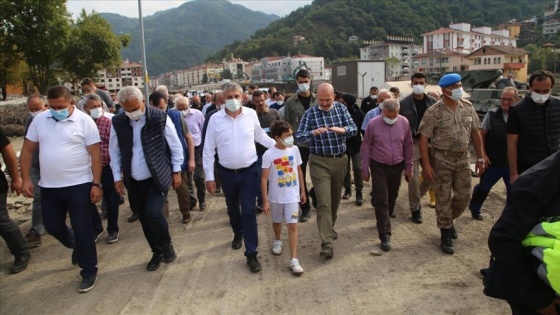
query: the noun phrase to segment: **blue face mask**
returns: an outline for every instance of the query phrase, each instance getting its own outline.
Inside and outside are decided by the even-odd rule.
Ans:
[[[55,118],[58,122],[67,118],[69,114],[68,108],[57,110],[53,110],[52,108],[50,109],[49,109],[54,119]]]

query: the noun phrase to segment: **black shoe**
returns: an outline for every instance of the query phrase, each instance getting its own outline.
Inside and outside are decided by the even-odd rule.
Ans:
[[[196,207],[197,201],[197,199],[191,198],[191,202],[190,209],[188,210],[192,210]]]
[[[260,272],[262,269],[261,265],[258,260],[257,258],[257,254],[252,254],[247,256],[247,264],[252,272],[257,273],[255,272]]]
[[[384,251],[390,251],[392,247],[390,242],[390,238],[386,236],[384,237],[382,237],[381,242],[380,248]]]
[[[138,220],[138,215],[135,213],[134,213],[128,218],[128,222],[134,222]]]
[[[76,249],[73,249],[71,259],[72,265],[78,265],[78,263]]]
[[[119,233],[117,232],[110,232],[108,236],[106,242],[109,244],[116,243],[119,239]]]
[[[361,191],[357,191],[356,194],[356,205],[358,206],[362,206],[364,202],[364,201]]]
[[[440,246],[443,253],[450,254],[450,255],[454,254],[454,249],[452,240],[451,235],[451,229],[441,229],[441,242]]]
[[[170,263],[176,260],[177,256],[174,250],[172,243],[168,243],[163,245],[163,259],[164,263]]]
[[[334,256],[333,249],[332,247],[326,246],[321,248],[323,249],[320,251],[320,255],[321,257],[325,257],[326,259],[330,259]]]
[[[16,256],[13,264],[10,268],[10,274],[16,274],[25,270],[28,264],[28,262],[31,256],[28,250],[22,255],[20,255]]]
[[[334,240],[337,240],[339,236],[337,232],[333,229],[333,236]]]
[[[199,205],[199,207],[200,211],[206,210],[205,209],[206,207],[206,203],[205,202],[201,202]]]
[[[345,200],[350,198],[352,195],[352,194],[351,190],[346,190],[342,197],[342,199],[346,199]]]
[[[484,219],[484,218],[481,213],[472,213],[472,217],[473,219],[483,221]]]
[[[80,293],[84,293],[88,292],[93,289],[96,283],[97,279],[97,275],[95,275],[91,276],[83,277],[82,281],[80,285],[79,290]]]
[[[42,236],[37,233],[33,231],[32,231],[28,234],[27,234],[25,238],[27,242],[29,250],[30,249],[31,249],[39,247],[42,243]]]
[[[413,211],[412,214],[411,218],[413,222],[417,224],[421,224],[423,222],[422,219],[422,215],[421,210],[415,210],[417,211]]]
[[[309,211],[304,213],[302,210],[302,214],[299,219],[299,222],[306,222],[310,219],[310,215]]]
[[[235,234],[232,243],[232,247],[235,251],[236,250],[240,249],[242,245],[243,235],[241,234]]]
[[[457,231],[454,226],[454,222],[452,220],[452,226],[450,230],[450,236],[452,239],[456,239],[458,238],[458,234]]]
[[[163,259],[163,257],[162,255],[158,253],[154,253],[152,259],[148,262],[147,266],[147,270],[149,271],[153,271],[157,270],[160,266]]]

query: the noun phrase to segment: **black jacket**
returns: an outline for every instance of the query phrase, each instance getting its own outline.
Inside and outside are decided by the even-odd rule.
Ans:
[[[362,141],[361,129],[360,127],[364,120],[365,116],[363,111],[355,104],[348,109],[350,115],[355,124],[359,127],[359,131],[354,137],[347,138],[346,143],[347,149],[346,151],[348,155],[353,155],[359,153]]]
[[[536,270],[539,264],[530,252],[531,248],[525,248],[521,243],[534,226],[542,222],[544,218],[560,216],[560,153],[558,152],[523,173],[511,187],[511,195],[501,216],[491,230],[488,242],[492,255],[495,259],[495,270],[493,277],[485,280],[490,285],[499,289],[505,296],[507,300],[519,304],[523,304],[534,310],[541,309],[551,304],[556,297],[554,290],[538,277]]]

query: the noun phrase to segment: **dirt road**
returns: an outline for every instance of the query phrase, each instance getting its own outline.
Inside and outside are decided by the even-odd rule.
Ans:
[[[106,234],[97,242],[99,279],[95,288],[87,294],[78,294],[79,268],[72,266],[70,260],[71,250],[65,248],[50,236],[45,237],[42,246],[31,251],[32,255],[28,270],[16,275],[7,275],[12,259],[4,243],[0,241],[0,314],[303,314],[509,314],[507,304],[483,296],[479,271],[488,261],[487,239],[489,230],[502,211],[505,192],[503,184],[499,183],[491,193],[484,209],[485,221],[474,221],[468,212],[456,221],[460,239],[455,241],[455,256],[444,255],[439,249],[439,231],[436,226],[434,211],[427,206],[427,196],[423,201],[424,224],[416,225],[409,220],[407,188],[402,185],[396,210],[397,218],[392,220],[393,234],[393,250],[380,256],[370,255],[371,250],[380,253],[374,214],[367,194],[365,206],[355,206],[353,199],[342,201],[336,228],[340,237],[335,243],[333,259],[326,261],[319,256],[320,242],[313,210],[311,221],[299,225],[300,236],[299,259],[305,273],[300,277],[293,276],[288,269],[289,259],[285,226],[283,232],[285,251],[279,258],[270,253],[273,240],[270,216],[258,215],[260,248],[259,259],[263,267],[262,273],[253,274],[248,270],[242,250],[231,250],[232,234],[225,208],[225,200],[222,193],[208,198],[206,211],[193,211],[194,222],[187,226],[181,224],[175,194],[170,192],[171,210],[170,229],[178,260],[153,272],[146,271],[145,266],[151,255],[138,222],[128,224],[126,220],[130,213],[127,202],[121,208],[119,242],[111,245],[105,243]],[[10,212],[20,222],[24,235],[29,229],[30,211],[21,214]],[[367,184],[363,191],[369,193],[371,186]]]

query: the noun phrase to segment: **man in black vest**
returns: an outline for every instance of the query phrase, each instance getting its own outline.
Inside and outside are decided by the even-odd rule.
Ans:
[[[543,70],[538,70],[529,77],[529,89],[531,93],[510,109],[507,125],[507,150],[510,173],[510,183],[514,183],[518,176],[529,168],[553,154],[560,149],[560,99],[550,96],[555,80],[551,72]]]
[[[364,114],[366,114],[372,109],[373,109],[378,106],[379,103],[377,101],[378,88],[374,86],[373,85],[370,89],[370,95],[362,99],[361,105],[360,108]]]
[[[485,159],[487,167],[479,183],[473,188],[473,194],[469,206],[473,218],[477,220],[484,220],[481,212],[481,208],[491,189],[501,177],[503,179],[507,190],[507,195],[509,198],[510,186],[510,176],[507,157],[506,125],[508,120],[509,110],[512,105],[518,102],[518,90],[514,87],[506,87],[502,92],[500,99],[500,107],[487,113],[481,125],[480,132],[485,150]]]
[[[169,263],[176,259],[176,255],[172,245],[167,222],[162,210],[166,193],[171,186],[176,190],[181,184],[181,166],[184,160],[183,149],[174,126],[171,120],[166,113],[156,108],[146,106],[144,97],[138,88],[130,86],[120,90],[118,94],[118,100],[125,112],[113,116],[109,149],[116,190],[120,195],[124,194],[124,186],[127,187],[130,205],[137,212],[145,236],[153,253],[153,257],[146,266],[150,272],[158,269],[162,261]]]

